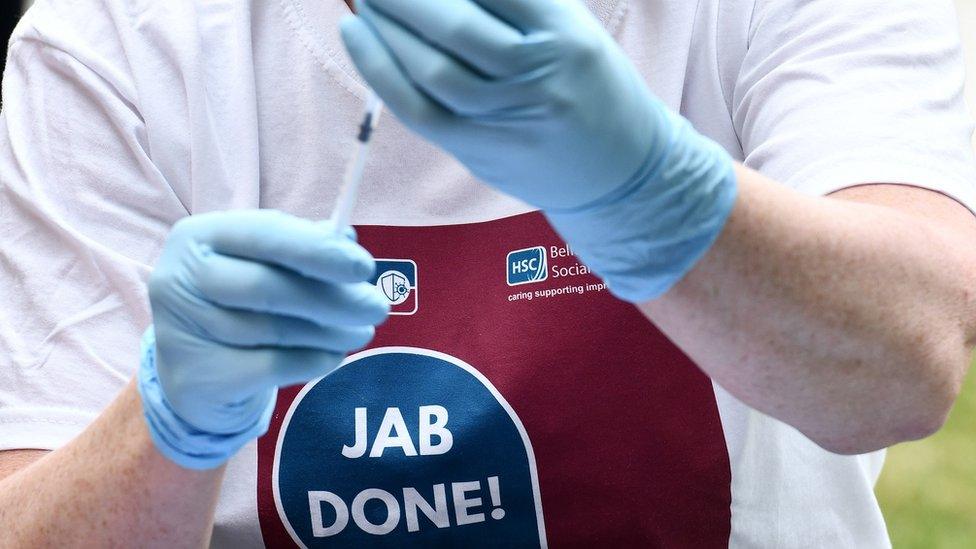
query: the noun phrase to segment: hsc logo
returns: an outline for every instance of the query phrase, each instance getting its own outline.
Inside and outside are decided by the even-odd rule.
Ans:
[[[507,282],[509,286],[514,286],[545,281],[548,277],[547,252],[546,247],[533,247],[510,252],[507,257]]]
[[[370,282],[378,287],[389,301],[391,308],[391,315],[412,315],[416,313],[419,307],[417,284],[417,266],[414,261],[406,259],[377,259],[376,275]]]

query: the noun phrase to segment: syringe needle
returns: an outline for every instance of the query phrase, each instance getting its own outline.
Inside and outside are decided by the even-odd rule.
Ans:
[[[336,232],[340,233],[350,222],[351,215],[356,203],[365,165],[368,155],[370,142],[373,132],[377,126],[383,107],[382,100],[370,89],[365,106],[363,119],[360,126],[353,155],[347,165],[339,195],[331,217]]]

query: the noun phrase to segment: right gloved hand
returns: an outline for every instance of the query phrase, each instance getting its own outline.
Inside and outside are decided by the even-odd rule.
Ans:
[[[632,62],[582,0],[357,0],[358,15],[342,20],[342,36],[352,60],[365,79],[403,123],[453,155],[481,180],[542,210],[557,231],[595,275],[604,279],[613,294],[636,304],[661,297],[683,278],[714,244],[735,205],[738,187],[731,157],[718,144],[698,134],[690,124],[653,94]]]
[[[349,351],[366,345],[373,338],[374,326],[385,320],[390,306],[378,289],[366,282],[376,267],[371,255],[347,235],[337,235],[330,224],[311,222],[268,209],[197,215],[178,222],[171,232],[148,286],[154,324],[144,335],[138,385],[150,434],[160,452],[181,466],[193,469],[214,468],[225,462],[243,445],[267,431],[278,387],[312,380],[333,371]]]

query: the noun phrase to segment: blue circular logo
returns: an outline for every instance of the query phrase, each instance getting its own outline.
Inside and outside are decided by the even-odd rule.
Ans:
[[[288,409],[277,443],[273,474],[274,499],[283,522],[296,544],[306,547],[364,545],[398,547],[460,546],[467,547],[542,547],[546,545],[540,494],[531,444],[518,416],[488,380],[471,366],[451,356],[427,350],[400,347],[369,350],[350,357],[340,369],[305,386]]]

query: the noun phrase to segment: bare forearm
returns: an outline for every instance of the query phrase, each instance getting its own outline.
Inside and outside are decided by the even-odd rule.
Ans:
[[[836,199],[803,196],[739,167],[740,198],[724,232],[714,247],[687,277],[663,298],[640,308],[720,384],[746,403],[794,426],[825,447],[838,452],[862,452],[926,435],[940,425],[957,393],[967,365],[976,322],[976,263],[970,235],[903,209]]]
[[[131,383],[107,410],[87,430],[65,447],[53,452],[0,482],[0,525],[5,547],[77,546],[82,547],[154,546],[161,547],[201,547],[208,543],[212,527],[213,513],[223,469],[199,472],[182,469],[163,457],[155,450],[142,417],[139,395]]]

